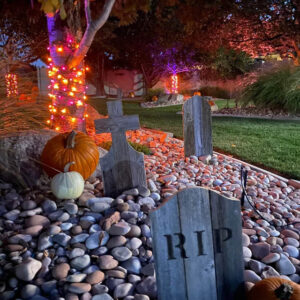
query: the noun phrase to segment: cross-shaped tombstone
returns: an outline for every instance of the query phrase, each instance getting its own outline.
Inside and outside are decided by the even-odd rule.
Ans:
[[[107,102],[107,105],[109,118],[95,120],[95,125],[96,133],[105,133],[110,132],[112,136],[112,145],[108,153],[102,158],[100,158],[100,163],[103,181],[104,183],[104,191],[105,195],[115,197],[121,194],[125,190],[142,186],[146,187],[146,179],[144,163],[144,154],[136,151],[128,144],[126,137],[126,131],[140,128],[138,115],[123,116],[122,102],[119,100]]]

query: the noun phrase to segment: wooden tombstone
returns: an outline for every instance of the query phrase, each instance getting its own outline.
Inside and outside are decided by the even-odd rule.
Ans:
[[[242,251],[242,228],[240,202],[234,199],[228,199],[213,191],[201,188],[190,188],[179,192],[150,214],[152,227],[153,245],[159,300],[224,300],[243,299],[243,273],[244,267]]]
[[[146,179],[144,163],[144,154],[136,151],[128,144],[126,137],[126,130],[135,130],[139,128],[139,120],[138,115],[123,116],[122,103],[120,100],[107,102],[108,112],[109,118],[103,119],[95,120],[95,125],[96,133],[110,132],[112,136],[112,145],[108,153],[104,157],[100,158],[100,163],[103,181],[104,183],[104,191],[105,195],[115,197],[121,194],[125,190],[146,185]]]
[[[210,106],[208,102],[204,98],[200,96],[194,96],[186,101],[183,106],[183,110],[184,112],[183,116],[184,138],[184,148],[185,156],[192,156],[190,155],[203,156],[208,155],[213,153],[212,142],[211,112]]]

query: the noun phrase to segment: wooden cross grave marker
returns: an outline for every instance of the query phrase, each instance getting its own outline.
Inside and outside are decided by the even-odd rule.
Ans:
[[[107,102],[107,105],[109,118],[105,119],[99,119],[94,121],[95,125],[96,133],[105,133],[110,132],[112,136],[112,145],[108,153],[104,157],[100,158],[100,163],[103,181],[104,183],[104,193],[108,196],[115,197],[121,194],[125,190],[142,186],[146,187],[146,179],[144,163],[144,154],[136,151],[128,144],[126,137],[126,131],[140,128],[138,115],[123,116],[122,100]]]
[[[155,265],[159,300],[238,300],[243,299],[243,272],[244,268],[242,248],[242,226],[240,200],[226,198],[216,192],[201,188],[190,188],[181,191],[165,202],[158,208],[150,213],[152,228],[154,261]]]

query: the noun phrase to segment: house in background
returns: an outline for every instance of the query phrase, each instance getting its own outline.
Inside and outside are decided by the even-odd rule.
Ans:
[[[132,95],[137,96],[141,96],[145,94],[145,84],[143,79],[143,75],[138,73],[137,71],[123,70],[108,70],[104,72],[104,91],[107,96],[118,96],[118,90],[121,89],[123,97],[127,97]],[[37,68],[38,86],[40,95],[47,95],[49,91],[48,90],[48,86],[50,82],[47,72],[48,70],[45,66],[41,66]],[[94,85],[87,82],[88,87],[87,91],[87,95],[91,96],[96,95],[96,89]]]

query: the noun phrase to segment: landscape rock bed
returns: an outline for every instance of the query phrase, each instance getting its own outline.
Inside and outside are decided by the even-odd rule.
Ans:
[[[224,115],[233,116],[254,117],[262,117],[280,119],[300,119],[300,114],[293,114],[279,110],[263,109],[264,108],[248,107],[242,108],[238,107],[240,108],[223,108],[214,113],[214,115]]]
[[[240,182],[240,172],[241,164],[224,156],[217,156],[201,158],[193,157],[183,158],[183,142],[158,133],[153,134],[145,129],[138,132],[130,132],[130,137],[151,147],[153,155],[145,156],[145,160],[148,188],[134,189],[126,191],[115,199],[103,196],[103,187],[101,178],[91,177],[85,184],[85,191],[78,200],[57,200],[52,194],[48,186],[17,192],[10,183],[0,182],[0,232],[1,236],[0,265],[0,287],[1,299],[31,299],[35,300],[52,299],[82,299],[107,300],[111,299],[142,300],[156,299],[157,291],[156,287],[149,211],[179,190],[189,187],[201,186],[215,190],[228,197],[240,198],[242,194]],[[250,208],[243,209],[243,252],[245,264],[245,280],[248,288],[261,279],[278,276],[300,283],[299,235],[300,231],[300,190],[288,185],[274,176],[253,170],[249,166],[245,166],[248,171],[248,180],[247,193],[263,217],[263,219]]]

